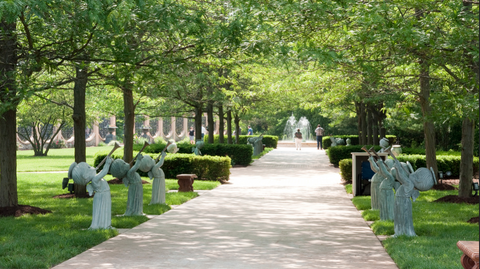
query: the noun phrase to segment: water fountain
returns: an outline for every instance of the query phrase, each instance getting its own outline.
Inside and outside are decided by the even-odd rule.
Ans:
[[[308,140],[311,140],[311,126],[307,118],[305,117],[301,117],[298,122],[296,120],[294,115],[292,114],[287,121],[285,126],[284,133],[282,140],[289,141],[294,141],[294,135],[298,128],[302,134],[304,142]]]
[[[302,132],[303,142],[310,140],[311,140],[311,127],[310,123],[306,117],[301,117],[297,124],[297,129],[300,129],[301,134]]]
[[[292,112],[292,114],[287,121],[284,130],[284,134],[282,138],[282,140],[293,141],[294,139],[294,133],[296,132],[296,128],[297,124],[296,120],[293,114]]]

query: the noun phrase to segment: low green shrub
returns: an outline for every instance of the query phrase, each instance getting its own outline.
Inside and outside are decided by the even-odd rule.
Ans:
[[[354,152],[365,152],[361,149],[364,145],[359,145],[345,146],[339,145],[341,146],[337,146],[329,148],[328,153],[329,159],[331,164],[332,163],[335,167],[339,167],[339,162],[344,159],[351,159],[351,153]],[[374,146],[375,151],[378,151],[382,148],[379,146]],[[367,148],[371,148],[373,146],[366,146]]]
[[[344,139],[345,143],[347,138],[350,138],[351,142],[351,145],[360,145],[358,135],[339,135],[337,136],[333,136],[336,138],[340,138]],[[331,147],[331,143],[330,136],[323,136],[322,140],[323,148],[326,149],[330,148]],[[394,144],[396,140],[396,136],[394,135],[386,135],[386,137],[389,141],[389,144],[392,145]],[[379,139],[381,139],[380,136]]]
[[[265,143],[265,147],[276,148],[277,148],[278,140],[279,140],[278,136],[268,135],[263,135],[263,138],[262,141],[264,145]],[[252,136],[242,135],[240,135],[239,138],[239,143],[237,144],[247,144],[247,138]],[[214,144],[219,144],[219,135],[214,135]],[[204,141],[208,141],[208,135],[205,135],[204,137]],[[225,135],[225,143],[227,139],[227,138]],[[235,139],[234,135],[231,139]]]
[[[451,156],[445,155],[437,155],[436,157],[438,170],[443,172],[450,171],[452,172],[452,177],[458,177],[460,174],[460,168],[461,156],[457,156],[455,155]],[[398,156],[397,155],[397,159],[402,162],[407,162],[407,161],[411,163],[414,170],[415,170],[421,167],[427,167],[426,162],[426,155],[406,155],[402,154]],[[479,166],[479,158],[474,156],[473,165],[474,174],[478,172]]]
[[[212,180],[228,180],[229,178],[231,163],[231,158],[218,156],[197,156],[193,154],[185,154],[178,153],[174,154],[168,154],[162,166],[166,178],[176,178],[176,175],[181,174],[196,174],[199,179]],[[102,151],[95,154],[94,161],[94,166],[96,166],[107,156],[108,152],[106,151]],[[112,158],[117,159],[123,159],[123,152],[119,152],[112,154]],[[146,154],[155,159],[159,155],[155,154]],[[147,176],[147,174],[140,171],[138,171],[141,176]],[[139,152],[134,152],[135,156]]]
[[[344,180],[347,182],[352,182],[352,159],[344,159],[339,162],[340,174],[343,180]]]
[[[244,165],[248,165],[252,162],[252,158],[253,150],[252,146],[245,144],[205,144],[201,151],[202,155],[221,156],[227,156],[231,158],[233,164]],[[165,147],[167,143],[161,143],[157,144],[152,144],[145,148],[143,152],[151,154],[156,157]],[[196,145],[191,145],[189,142],[178,142],[177,146],[179,150],[178,153],[191,154]],[[134,144],[134,150],[140,150],[144,145]]]

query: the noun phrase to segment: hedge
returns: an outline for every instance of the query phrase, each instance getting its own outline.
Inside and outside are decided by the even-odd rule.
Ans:
[[[265,147],[277,148],[278,140],[279,140],[278,136],[268,135],[263,135],[262,143],[265,144]],[[247,138],[252,136],[243,135],[239,135],[239,141],[238,145],[243,144],[247,144]],[[214,135],[214,144],[220,144],[219,141],[219,135]],[[204,135],[204,141],[208,141],[208,135]],[[225,136],[225,141],[227,140],[227,136]],[[233,135],[232,137],[233,141],[235,138]],[[253,137],[257,137],[255,136],[253,136]]]
[[[343,179],[348,182],[351,182],[352,180],[352,159],[344,159],[339,162],[340,174],[342,178]]]
[[[461,156],[437,156],[437,164],[439,171],[444,171],[442,172],[451,171],[452,173],[452,178],[458,178],[460,173],[459,168],[460,168]],[[404,162],[409,161],[412,165],[413,169],[416,170],[421,167],[426,167],[426,155],[401,155],[396,157],[399,161]],[[350,156],[350,159],[344,159],[339,162],[340,171],[343,179],[350,182],[352,178],[352,160]],[[479,166],[479,158],[474,156],[473,164],[474,174],[478,172]]]
[[[359,145],[359,140],[358,135],[339,135],[337,136],[333,136],[336,138],[340,138],[344,139],[345,143],[347,138],[350,138],[351,142],[351,145]],[[323,136],[322,140],[322,144],[324,149],[327,149],[331,147],[331,143],[330,136]],[[392,145],[396,142],[396,136],[394,135],[386,135],[386,137],[389,141],[389,144]]]
[[[226,156],[230,157],[233,165],[237,164],[240,165],[249,165],[252,161],[253,150],[252,146],[245,144],[205,144],[201,151],[202,155],[221,156]],[[166,145],[165,143],[155,143],[157,144],[152,144],[145,148],[143,152],[146,153],[153,153],[156,157],[163,150]],[[178,153],[191,154],[196,145],[192,145],[187,142],[181,142],[176,144],[179,150]],[[136,144],[134,146],[134,150],[140,150],[143,145]]]
[[[331,147],[328,151],[328,156],[330,161],[335,167],[339,167],[339,162],[344,159],[351,159],[351,153],[354,152],[365,152],[361,149],[364,145],[356,145],[348,146],[338,145],[340,146]],[[380,146],[374,146],[375,151],[379,152],[378,151],[382,148]],[[367,148],[371,148],[373,146],[366,146]]]
[[[193,154],[185,154],[178,153],[174,154],[168,154],[162,166],[166,178],[176,178],[176,175],[181,174],[196,174],[199,179],[212,180],[228,180],[230,174],[231,160],[229,157],[211,156],[197,156]],[[95,154],[94,159],[94,166],[96,166],[108,155],[108,151],[100,151]],[[113,153],[111,158],[118,159],[123,159],[123,153]],[[156,154],[145,154],[150,156],[155,159],[159,156]],[[147,176],[145,172],[138,171],[141,176]],[[139,152],[134,152],[135,157]]]

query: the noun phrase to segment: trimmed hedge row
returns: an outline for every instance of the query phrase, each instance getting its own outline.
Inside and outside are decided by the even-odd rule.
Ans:
[[[196,174],[199,179],[212,180],[228,180],[230,174],[231,160],[229,157],[211,156],[197,156],[193,154],[185,154],[177,153],[175,154],[167,154],[167,155],[162,166],[166,178],[176,178],[176,175],[181,174]],[[108,151],[100,151],[95,154],[94,159],[94,164],[95,168],[108,154]],[[123,159],[123,152],[111,154],[113,159]],[[155,154],[146,154],[155,159],[159,155]],[[141,176],[147,176],[145,172],[138,171]],[[135,157],[139,152],[134,152]]]
[[[277,148],[278,140],[279,140],[278,136],[268,135],[263,135],[262,143],[265,144],[265,147]],[[238,145],[243,144],[247,144],[247,138],[253,136],[241,135],[239,137],[239,141]],[[214,135],[214,144],[219,144],[219,135]],[[208,141],[208,135],[207,133],[204,137],[204,141]],[[225,135],[225,140],[226,142],[227,138]],[[236,137],[232,137],[233,140]],[[252,137],[256,137],[255,135]]]
[[[350,138],[351,142],[351,145],[359,145],[359,139],[358,135],[339,135],[337,136],[333,136],[336,138],[340,138],[344,139],[345,143],[347,138]],[[322,144],[324,149],[327,149],[331,147],[331,143],[330,136],[323,136],[322,140]],[[396,136],[394,135],[386,135],[386,138],[389,140],[389,144],[392,145],[394,144],[396,140]]]
[[[451,171],[454,178],[458,177],[460,173],[459,168],[460,168],[461,156],[437,156],[437,165],[439,170],[444,172]],[[421,167],[426,167],[426,155],[401,155],[396,158],[402,162],[410,162],[414,170],[416,170]],[[342,178],[347,182],[351,182],[352,176],[352,160],[350,156],[350,159],[344,159],[339,162],[339,166]],[[474,156],[473,165],[474,173],[478,172],[479,166],[479,158]]]
[[[461,156],[456,156],[440,155],[436,157],[438,170],[444,172],[451,171],[453,177],[458,177],[460,174],[460,170]],[[402,155],[404,154],[397,156],[397,159],[402,162],[410,162],[415,170],[421,167],[426,167],[426,155]],[[474,175],[478,171],[479,167],[479,158],[474,156],[473,165]]]
[[[344,159],[351,159],[351,153],[354,152],[365,152],[361,149],[364,145],[356,145],[348,146],[338,145],[340,146],[331,147],[328,151],[328,156],[330,161],[335,167],[339,167],[339,162]],[[378,151],[382,148],[379,146],[374,146],[375,151]],[[372,146],[366,146],[369,150]]]
[[[252,158],[253,150],[252,146],[245,144],[205,144],[203,148],[201,149],[202,155],[221,156],[227,156],[231,158],[233,166],[236,164],[241,165],[248,165],[252,162]],[[152,144],[145,148],[144,153],[151,153],[156,156],[163,150],[167,143],[155,143],[157,144]],[[185,142],[177,143],[178,153],[191,154],[196,146]],[[143,145],[136,144],[133,149],[139,151]]]
[[[352,159],[344,159],[339,162],[340,174],[343,180],[350,182],[352,181]]]

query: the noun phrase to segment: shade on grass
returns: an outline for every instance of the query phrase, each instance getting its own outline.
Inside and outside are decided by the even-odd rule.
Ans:
[[[401,236],[397,238],[390,237],[382,242],[387,252],[388,252],[400,269],[413,268],[423,269],[428,268],[440,268],[445,269],[452,268],[461,268],[460,259],[462,253],[455,244],[459,241],[479,241],[479,228],[478,224],[471,224],[467,222],[470,218],[479,216],[479,205],[444,203],[438,203],[434,201],[447,195],[458,195],[458,191],[444,191],[430,190],[425,192],[421,192],[419,197],[412,205],[414,226],[417,236],[413,237]],[[376,235],[394,235],[394,223],[391,221],[380,221],[378,211],[370,209],[370,196],[357,196],[352,199],[352,201],[358,209],[363,210],[362,215],[365,220],[370,220],[375,221],[371,227]]]
[[[24,215],[20,217],[6,217],[0,218],[0,268],[49,268],[66,260],[118,234],[117,230],[98,230],[94,231],[88,230],[92,220],[92,207],[93,199],[55,199],[51,197],[68,192],[61,188],[62,178],[66,175],[55,173],[18,173],[18,188],[19,204],[33,206],[51,210],[52,214],[40,215]],[[146,216],[125,217],[117,216],[125,213],[128,189],[123,185],[110,185],[112,200],[112,226],[116,228],[132,228],[148,220]],[[170,205],[176,205],[181,204],[197,196],[196,192],[167,193],[166,198],[167,205],[149,205],[152,184],[144,184],[144,213],[148,215],[158,215],[170,210]],[[212,189],[220,184],[216,182],[208,182],[196,181],[193,189]],[[167,189],[178,189],[178,185],[175,180],[166,180]],[[112,179],[108,175],[105,180]]]

